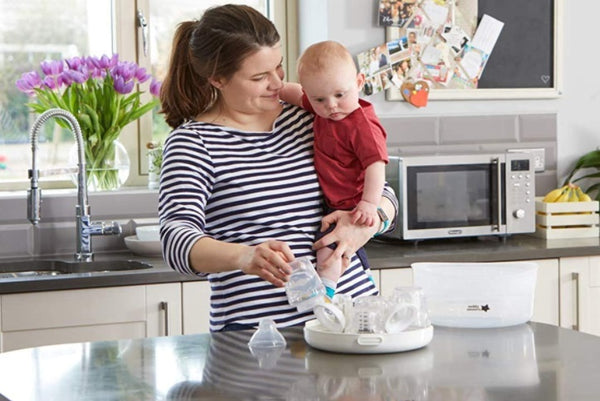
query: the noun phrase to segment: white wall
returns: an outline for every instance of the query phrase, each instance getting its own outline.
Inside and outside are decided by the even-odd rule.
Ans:
[[[375,106],[380,117],[399,116],[419,116],[495,114],[542,113],[558,113],[558,177],[560,182],[579,156],[600,146],[600,75],[596,71],[600,66],[600,53],[597,49],[595,34],[600,12],[600,2],[596,0],[562,0],[562,33],[563,37],[562,60],[562,94],[558,99],[490,100],[430,100],[426,108],[417,109],[403,102],[387,102],[383,93],[368,98]],[[385,42],[384,28],[378,28],[376,18],[377,0],[299,0],[300,50],[319,40],[331,39],[345,44],[353,55]]]

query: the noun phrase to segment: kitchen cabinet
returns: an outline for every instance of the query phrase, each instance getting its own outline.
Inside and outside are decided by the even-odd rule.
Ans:
[[[569,328],[591,334],[600,335],[600,256],[592,256],[590,257],[566,257],[560,258],[560,323],[561,327]]]
[[[183,324],[183,334],[192,334],[205,333],[209,332],[210,304],[210,283],[207,281],[195,281],[182,283],[182,302]]]
[[[161,336],[181,334],[181,283],[176,283],[163,284],[39,292],[4,295],[0,297],[0,309],[1,321],[0,326],[1,340],[0,345],[3,352],[22,348],[53,344]]]
[[[559,325],[559,265],[558,259],[531,260],[539,265],[536,284],[536,291],[534,297],[534,312],[531,321]],[[411,286],[413,283],[412,268],[391,268],[391,269],[380,269],[380,291],[383,296],[389,296],[395,287],[400,286]]]

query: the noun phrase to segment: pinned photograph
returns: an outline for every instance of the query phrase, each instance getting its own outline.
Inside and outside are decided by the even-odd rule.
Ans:
[[[391,72],[392,70],[392,76],[391,80],[395,87],[399,87],[406,79],[410,77],[410,72],[412,65],[411,58],[406,58],[392,65]]]
[[[378,15],[379,25],[384,26],[403,27],[410,21],[417,8],[417,0],[380,0]]]
[[[446,86],[452,77],[454,72],[444,63],[440,63],[437,65],[427,65],[425,66],[429,79],[432,81]]]
[[[489,55],[481,50],[475,48],[468,45],[465,46],[464,54],[460,63],[461,67],[469,78],[476,81],[480,78],[486,63]]]
[[[392,69],[390,68],[391,69],[384,70],[379,73],[379,79],[381,83],[382,90],[386,90],[392,88],[394,84],[393,83],[392,81],[393,77]]]
[[[419,29],[410,28],[408,29],[407,30],[407,47],[410,52],[411,55],[419,56],[421,52],[422,47],[422,43],[419,43],[418,38]]]
[[[365,96],[369,96],[377,93],[383,90],[382,84],[379,75],[374,75],[370,76],[367,76],[364,83],[362,92]]]
[[[443,28],[441,35],[446,42],[454,53],[456,55],[460,55],[467,44],[470,40],[469,36],[465,33],[463,29],[458,26],[454,25],[446,24]]]
[[[396,39],[395,39],[386,43],[388,51],[388,52],[392,58],[393,58],[395,54],[403,51],[408,49],[408,40],[407,36]]]
[[[384,72],[390,71],[390,77],[388,81],[391,79],[391,57],[386,42],[376,47],[370,49],[357,55],[357,59],[359,70],[361,73],[365,75],[366,81],[362,91],[366,95],[374,94],[382,90],[387,83],[387,81],[382,82],[381,73]]]

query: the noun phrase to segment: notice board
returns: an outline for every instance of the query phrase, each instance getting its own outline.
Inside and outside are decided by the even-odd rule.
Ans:
[[[454,89],[434,88],[430,94],[430,99],[497,98],[552,98],[560,95],[560,70],[561,28],[562,0],[469,0],[477,2],[477,18],[479,22],[485,13],[504,23],[501,33],[487,62],[476,89]],[[398,90],[387,90],[386,100],[403,100]],[[399,33],[392,28],[386,28],[386,40],[397,38]]]

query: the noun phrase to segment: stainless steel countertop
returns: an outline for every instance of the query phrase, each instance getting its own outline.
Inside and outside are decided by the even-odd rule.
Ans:
[[[504,239],[497,237],[484,237],[438,240],[429,240],[417,242],[387,241],[371,241],[366,247],[371,267],[377,269],[408,267],[414,262],[485,262],[538,259],[577,256],[589,256],[600,255],[600,238],[569,239],[548,241],[527,235],[517,235]],[[96,254],[96,260],[130,259],[144,261],[154,265],[151,269],[97,273],[86,273],[38,277],[25,277],[6,279],[0,279],[0,294],[20,293],[25,292],[135,285],[202,280],[204,278],[180,274],[171,270],[161,258],[137,256],[128,251]],[[42,256],[37,259],[70,259],[73,255]],[[24,260],[23,259],[0,259],[1,260]]]
[[[511,327],[494,329],[458,329],[435,327],[433,341],[423,349],[399,353],[362,355],[338,354],[316,350],[304,342],[301,328],[281,329],[288,343],[285,349],[255,357],[246,346],[253,332],[247,331],[58,345],[19,350],[0,354],[0,393],[10,401],[58,400],[97,401],[116,400],[345,400],[478,400],[585,401],[596,400],[600,391],[600,371],[597,364],[600,351],[600,337],[539,323],[529,323]]]

